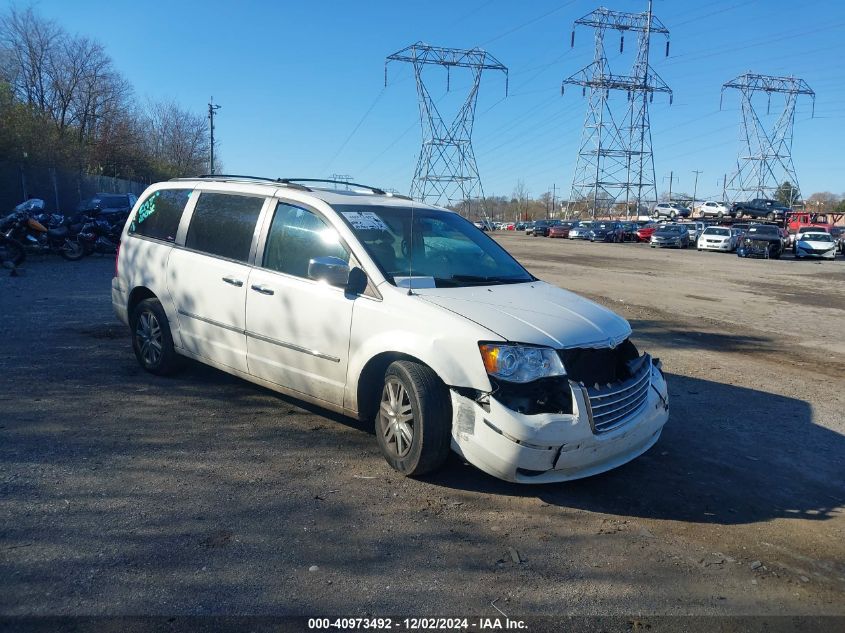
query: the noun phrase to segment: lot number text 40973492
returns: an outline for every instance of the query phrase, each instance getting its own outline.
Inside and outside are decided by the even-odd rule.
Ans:
[[[392,630],[409,632],[428,630],[454,630],[463,631],[476,630],[480,631],[501,630],[526,630],[528,625],[522,620],[498,617],[480,618],[472,618],[419,617],[398,619],[373,617],[365,618],[308,618],[308,630],[345,630],[350,631],[377,630]]]

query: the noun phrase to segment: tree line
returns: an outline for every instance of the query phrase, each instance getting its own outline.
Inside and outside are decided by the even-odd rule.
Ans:
[[[102,45],[89,37],[70,34],[58,24],[39,15],[32,8],[20,9],[13,6],[0,16],[0,162],[52,167],[147,182],[208,172],[209,143],[206,116],[194,113],[172,101],[138,104],[131,84],[118,70]]]

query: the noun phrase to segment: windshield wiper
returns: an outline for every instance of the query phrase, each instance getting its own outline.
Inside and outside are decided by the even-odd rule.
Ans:
[[[456,275],[452,275],[450,279],[455,281],[464,282],[484,284],[497,284],[520,283],[526,283],[532,280],[530,278],[514,277],[488,276],[458,274]]]

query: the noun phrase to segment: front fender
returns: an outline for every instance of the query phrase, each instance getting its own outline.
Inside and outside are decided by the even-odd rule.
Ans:
[[[359,300],[354,308],[350,338],[350,349],[346,385],[345,408],[354,411],[358,409],[358,383],[362,372],[370,360],[381,354],[392,353],[413,357],[428,365],[446,385],[490,391],[491,385],[479,353],[478,342],[502,340],[499,336],[474,322],[427,302],[416,296],[387,290],[383,301]]]

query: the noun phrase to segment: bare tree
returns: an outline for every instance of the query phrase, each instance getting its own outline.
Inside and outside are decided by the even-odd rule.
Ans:
[[[173,102],[151,104],[148,114],[148,149],[158,168],[172,177],[191,175],[205,172],[210,148],[205,117],[188,111]]]

